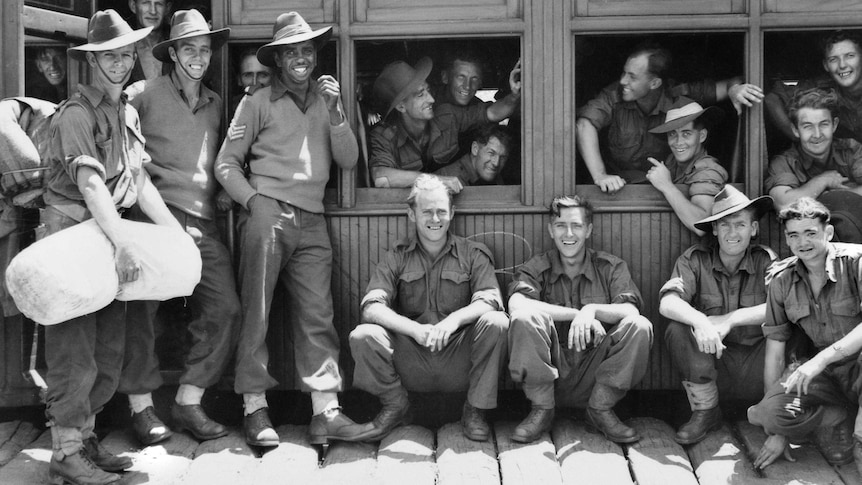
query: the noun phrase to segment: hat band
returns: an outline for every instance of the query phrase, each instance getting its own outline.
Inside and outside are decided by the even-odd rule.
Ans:
[[[304,25],[288,25],[277,31],[274,36],[274,40],[279,40],[291,36],[300,34],[311,33],[312,31],[308,26]]]

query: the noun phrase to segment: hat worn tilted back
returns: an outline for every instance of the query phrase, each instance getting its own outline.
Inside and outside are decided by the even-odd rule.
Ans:
[[[146,37],[154,27],[149,27],[133,30],[125,20],[113,9],[108,9],[101,11],[97,11],[91,18],[88,25],[87,44],[67,49],[68,56],[79,61],[85,60],[86,52],[95,52],[112,50],[132,44]]]
[[[769,196],[761,196],[751,200],[736,188],[728,183],[714,198],[714,203],[711,211],[711,215],[693,224],[696,228],[705,232],[710,232],[712,222],[719,220],[725,217],[751,207],[755,208],[755,214],[754,221],[758,220],[773,207],[773,199]]]
[[[386,65],[373,84],[373,94],[382,107],[387,107],[384,118],[403,100],[422,83],[426,80],[431,71],[433,64],[430,58],[424,57],[417,62],[415,69],[403,61],[396,61]]]
[[[724,114],[722,110],[714,106],[710,106],[705,109],[698,103],[686,97],[678,97],[666,114],[665,123],[649,130],[650,133],[666,133],[678,129],[703,116],[703,121],[708,127],[721,120]]]
[[[316,47],[318,48],[330,38],[332,31],[332,27],[328,26],[314,31],[298,12],[290,12],[279,15],[275,23],[273,29],[273,41],[261,47],[257,52],[257,58],[260,63],[269,67],[276,67],[274,56],[279,46],[299,43],[311,40],[315,40]]]
[[[222,46],[228,39],[230,32],[230,28],[224,28],[216,30],[211,30],[206,20],[198,10],[194,9],[188,10],[180,10],[174,13],[171,19],[171,25],[169,38],[155,45],[152,50],[153,56],[157,59],[163,62],[167,62],[171,61],[168,48],[176,43],[176,41],[204,35],[211,36],[211,50],[214,51]]]

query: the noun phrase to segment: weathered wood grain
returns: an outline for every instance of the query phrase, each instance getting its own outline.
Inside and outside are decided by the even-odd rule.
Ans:
[[[216,485],[234,485],[245,482],[247,474],[257,467],[260,460],[246,442],[242,430],[232,427],[227,435],[217,439],[201,442],[194,452],[194,459],[184,475],[180,479],[178,483],[192,484],[201,483]],[[178,436],[189,436],[184,433],[175,433],[174,438]]]
[[[700,485],[708,485],[745,484],[760,478],[745,452],[743,445],[733,436],[728,426],[724,424],[719,430],[709,433],[705,439],[696,444],[686,447],[691,464],[699,481]]]
[[[437,434],[437,443],[438,485],[459,485],[467,483],[477,485],[500,485],[500,475],[495,446],[492,441],[482,442],[471,441],[464,436],[460,424],[456,422],[447,424],[441,427]]]
[[[376,456],[377,448],[376,444],[339,442],[333,442],[330,447],[325,458],[316,483],[336,485],[347,483],[354,485],[375,485]]]
[[[544,433],[537,441],[527,444],[518,443],[511,440],[511,436],[518,423],[510,422],[501,422],[495,424],[494,428],[499,454],[500,471],[503,485],[522,485],[532,483],[539,483],[545,485],[555,485],[563,483],[559,464],[556,458],[555,447],[548,433]]]
[[[685,450],[673,440],[674,430],[667,424],[655,418],[635,418],[626,423],[639,431],[642,440],[628,446],[628,456],[634,477],[639,485],[662,485],[670,483],[677,485],[697,485],[697,481]]]
[[[420,426],[411,425],[398,427],[385,438],[380,444],[377,456],[377,466],[376,475],[378,484],[385,485],[398,485],[402,484],[421,485],[434,485],[437,477],[437,466],[435,460],[435,435],[433,431]]]
[[[798,484],[836,485],[844,483],[837,473],[825,460],[816,448],[810,444],[792,445],[792,456],[797,461],[793,462],[780,458],[761,471],[766,478]],[[754,460],[759,452],[767,436],[761,427],[752,425],[746,421],[739,421],[735,426],[749,454],[749,459]]]
[[[180,433],[176,433],[166,441],[147,447],[142,447],[130,428],[124,428],[110,432],[101,442],[104,447],[112,453],[132,458],[133,466],[124,476],[122,482],[125,485],[152,483],[168,484],[173,483],[180,483],[180,480],[192,464],[192,460],[199,443],[187,435]]]
[[[249,471],[248,475],[243,479],[249,483],[258,483],[263,484],[270,483],[303,485],[314,483],[318,469],[318,451],[308,442],[308,435],[307,426],[283,425],[276,428],[280,441],[278,447],[266,451],[257,461],[257,466]]]
[[[626,458],[621,447],[615,443],[609,441],[602,435],[587,431],[583,422],[576,422],[570,419],[562,419],[558,418],[555,422],[551,432],[556,450],[556,457],[560,466],[563,483],[567,485],[599,485],[611,483],[624,485],[633,483]]]
[[[48,483],[48,470],[51,458],[51,450],[52,444],[50,430],[45,430],[36,440],[29,443],[17,453],[12,460],[0,469],[0,483],[7,485],[27,485]]]

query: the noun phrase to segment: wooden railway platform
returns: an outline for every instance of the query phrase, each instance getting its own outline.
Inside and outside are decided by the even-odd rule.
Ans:
[[[766,437],[761,430],[743,421],[729,421],[698,445],[683,447],[673,441],[673,428],[664,421],[651,417],[630,418],[627,422],[638,429],[643,439],[632,445],[620,446],[589,430],[578,417],[558,416],[551,431],[534,444],[518,444],[509,438],[517,421],[495,420],[493,438],[484,444],[465,439],[456,420],[435,428],[418,425],[399,427],[380,443],[333,443],[322,461],[316,448],[308,443],[306,425],[284,424],[276,427],[282,442],[278,447],[263,450],[247,446],[240,428],[233,424],[227,437],[200,443],[186,433],[177,433],[165,442],[145,448],[139,447],[127,425],[103,432],[103,444],[112,452],[131,457],[135,466],[123,476],[122,484],[205,484],[209,485],[282,484],[416,485],[633,484],[641,485],[798,484],[836,485],[862,483],[854,464],[831,467],[811,443],[794,445],[795,463],[782,459],[761,471],[753,469],[752,458]],[[25,419],[0,422],[0,485],[28,485],[46,483],[51,451],[50,432]]]

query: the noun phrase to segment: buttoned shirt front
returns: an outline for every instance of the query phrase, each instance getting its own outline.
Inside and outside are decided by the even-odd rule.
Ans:
[[[371,149],[369,166],[373,168],[382,167],[430,173],[450,163],[459,152],[459,134],[481,127],[488,123],[486,106],[480,103],[464,107],[447,104],[435,106],[433,119],[429,120],[426,131],[427,143],[419,143],[409,136],[397,114],[391,115],[398,120],[382,122],[375,126],[370,135],[370,143]]]
[[[776,257],[775,253],[765,246],[753,245],[747,249],[736,271],[731,273],[727,270],[721,260],[718,247],[711,248],[698,244],[687,249],[677,260],[670,278],[660,290],[660,298],[669,293],[675,293],[682,299],[707,316],[724,315],[741,308],[753,307],[766,302],[766,291],[765,278],[767,270]],[[734,328],[725,338],[726,342],[753,345],[763,339],[761,327],[752,325]]]
[[[665,135],[658,136],[648,131],[664,123],[667,111],[672,108],[677,97],[684,96],[703,104],[711,105],[716,102],[715,82],[702,82],[673,85],[669,82],[670,87],[662,91],[655,107],[648,113],[643,113],[636,101],[624,101],[620,93],[620,86],[617,81],[606,87],[593,99],[577,110],[577,118],[587,119],[598,131],[608,127],[608,132],[605,162],[611,172],[619,172],[625,170],[635,170],[646,171],[652,166],[646,158],[651,157],[661,160],[665,159],[670,152]]]
[[[640,309],[642,302],[641,294],[633,282],[626,263],[621,259],[606,252],[587,249],[586,259],[582,273],[574,278],[567,277],[557,248],[533,257],[518,269],[509,288],[509,295],[519,293],[529,298],[564,307],[578,309],[587,304],[606,304],[631,303]]]
[[[818,350],[822,349],[838,341],[852,331],[862,320],[862,308],[860,304],[860,286],[862,279],[860,272],[860,259],[862,255],[862,245],[838,243],[830,243],[825,263],[827,280],[816,298],[810,286],[807,267],[794,256],[775,264],[767,279],[768,289],[766,322],[763,327],[763,333],[768,338],[786,342],[791,336],[791,325],[799,325],[811,339]]]
[[[373,302],[379,302],[393,309],[396,313],[424,324],[435,324],[451,313],[464,307],[475,301],[482,301],[499,311],[503,306],[490,251],[484,245],[450,233],[445,246],[436,258],[431,258],[414,237],[398,241],[379,263],[367,287],[366,294],[361,303],[362,308]]]
[[[803,185],[813,178],[827,171],[834,170],[847,177],[855,184],[862,184],[862,144],[850,138],[846,139],[833,139],[830,153],[828,159],[823,163],[816,161],[802,150],[797,143],[772,159],[769,164],[768,176],[765,182],[765,189],[767,193],[777,186],[787,186],[793,189]]]

